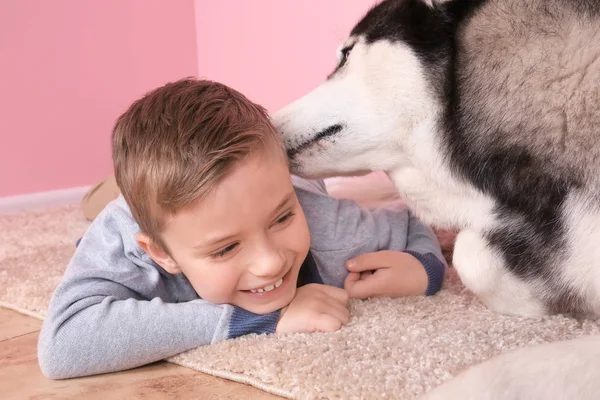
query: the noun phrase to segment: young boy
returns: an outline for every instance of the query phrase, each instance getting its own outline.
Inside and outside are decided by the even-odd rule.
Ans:
[[[434,234],[402,208],[368,211],[350,201],[327,197],[323,183],[291,178],[283,145],[264,109],[222,84],[188,78],[156,89],[137,101],[117,120],[112,139],[115,176],[123,195],[108,205],[85,233],[51,301],[40,335],[38,350],[40,366],[46,376],[57,379],[124,370],[160,360],[192,348],[251,333],[336,331],[349,320],[348,297],[431,295],[440,289],[446,265]]]

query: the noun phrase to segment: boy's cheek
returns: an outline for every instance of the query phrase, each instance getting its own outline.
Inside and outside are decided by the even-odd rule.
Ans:
[[[236,291],[235,285],[231,283],[231,280],[226,278],[213,276],[193,275],[185,275],[198,295],[204,300],[217,304],[230,303],[233,291]]]
[[[310,248],[310,234],[307,222],[303,213],[302,213],[300,219],[299,217],[298,226],[294,236],[293,237],[298,244],[299,242],[299,250],[306,256]],[[301,238],[301,240],[297,239]]]

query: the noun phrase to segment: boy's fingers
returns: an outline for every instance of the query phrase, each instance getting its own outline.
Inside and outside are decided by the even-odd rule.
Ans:
[[[386,259],[387,261],[387,256],[386,251],[377,251],[379,252],[366,253],[349,260],[347,260],[346,265],[347,270],[354,272],[358,272],[372,270],[381,268],[387,266]]]
[[[366,271],[360,272],[360,280],[364,280],[367,279],[372,278],[375,272],[376,271],[367,270],[369,271]]]
[[[351,299],[352,298],[365,299],[371,297],[381,294],[377,277],[374,274],[364,279],[360,279],[355,281],[349,282],[348,286],[346,289]]]
[[[349,272],[349,273],[345,279],[344,284],[344,290],[348,291],[351,286],[357,281],[360,280],[361,276],[360,273],[354,272]]]
[[[349,273],[345,280],[344,285],[344,289],[348,294],[349,298],[365,298],[370,296],[360,297],[356,297],[357,290],[360,291],[365,287],[365,282],[368,282],[366,287],[370,287],[374,286],[369,281],[375,278],[373,273],[369,271],[357,273],[353,272]],[[358,290],[354,285],[359,284]]]
[[[349,299],[349,296],[345,289],[343,289],[331,286],[324,286],[324,291],[326,295],[343,304],[347,304]]]
[[[338,319],[328,314],[324,313],[325,314],[320,314],[316,321],[316,330],[322,332],[333,332],[338,330],[342,328],[343,323]]]
[[[349,321],[350,313],[347,307],[338,303],[333,303],[335,304],[331,304],[328,313],[336,318],[341,322],[345,324]]]

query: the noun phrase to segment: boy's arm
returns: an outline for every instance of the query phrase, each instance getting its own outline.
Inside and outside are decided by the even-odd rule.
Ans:
[[[181,276],[168,276],[139,253],[141,249],[135,247],[134,238],[113,227],[130,224],[128,214],[112,208],[97,218],[85,235],[70,264],[63,280],[54,293],[39,339],[38,354],[41,370],[50,378],[59,379],[124,370],[154,362],[193,348],[250,333],[274,333],[279,317],[279,311],[264,315],[256,315],[234,306],[213,304],[197,298],[190,284]]]
[[[342,287],[347,273],[344,266],[347,260],[352,259],[362,254],[386,250],[407,252],[419,260],[426,269],[431,288],[428,287],[427,294],[432,294],[439,290],[445,269],[445,262],[438,242],[433,232],[410,214],[406,206],[399,202],[393,204],[388,207],[371,210],[362,207],[350,200],[332,198],[324,194],[302,188],[296,184],[298,196],[308,222],[311,234],[311,248],[318,264],[324,283]]]

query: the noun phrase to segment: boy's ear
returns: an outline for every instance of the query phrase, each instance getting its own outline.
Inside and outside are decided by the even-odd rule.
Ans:
[[[158,264],[170,274],[177,274],[182,272],[176,262],[157,244],[145,234],[139,232],[136,236],[136,240],[139,246]]]

